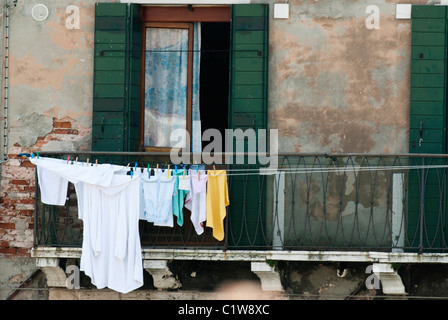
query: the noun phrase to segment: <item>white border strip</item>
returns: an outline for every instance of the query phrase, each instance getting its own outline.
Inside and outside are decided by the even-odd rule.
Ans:
[[[166,4],[177,5],[219,5],[242,4],[248,4],[252,2],[249,0],[120,0],[121,3],[133,3],[137,4],[156,5]]]

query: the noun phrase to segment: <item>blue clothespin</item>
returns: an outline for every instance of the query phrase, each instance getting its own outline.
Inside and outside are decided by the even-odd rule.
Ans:
[[[196,167],[196,173],[198,173],[198,164]]]
[[[31,153],[31,159],[35,158],[34,157],[34,153]]]
[[[134,171],[137,171],[137,164],[138,166],[137,162],[135,162]]]
[[[148,179],[150,179],[151,175],[150,166],[149,163],[147,169],[148,175]]]
[[[177,167],[177,165],[175,165],[175,173],[177,173],[178,172]]]
[[[133,171],[131,169],[130,174],[132,180],[133,177]]]

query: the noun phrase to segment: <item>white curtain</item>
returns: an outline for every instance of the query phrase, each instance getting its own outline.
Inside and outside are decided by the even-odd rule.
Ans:
[[[178,141],[170,141],[171,133],[178,128],[186,130],[187,92],[188,48],[188,29],[160,28],[146,28],[145,91],[145,115],[144,142],[145,146],[160,147],[185,147],[185,145],[179,145]],[[200,30],[200,24],[196,23],[194,29],[192,104],[192,151],[201,151],[201,134],[199,104]],[[182,141],[187,141],[184,136]]]

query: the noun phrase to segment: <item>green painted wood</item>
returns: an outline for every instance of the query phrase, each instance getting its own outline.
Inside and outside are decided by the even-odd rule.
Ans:
[[[410,106],[410,112],[413,116],[420,115],[426,115],[443,116],[444,113],[443,102],[432,102],[422,101],[424,102],[418,101],[411,101]]]
[[[445,51],[444,46],[420,46],[414,45],[411,53],[411,57],[414,61],[416,59],[423,60],[444,60],[445,55]]]
[[[420,129],[420,127],[423,129],[438,129],[442,130],[445,126],[445,122],[443,118],[438,115],[419,115],[418,117],[414,116],[410,119],[410,128],[413,129]]]
[[[107,71],[97,70],[95,74],[95,78],[94,83],[97,84],[119,84],[124,85],[125,83],[125,76],[123,71],[113,71],[109,70]]]
[[[268,35],[269,31],[268,24],[269,9],[267,4],[242,4],[240,5],[232,5],[231,41],[229,107],[229,129],[267,129],[267,79]],[[266,241],[266,184],[263,177],[256,177],[249,175],[231,177],[229,189],[230,197],[230,207],[228,243],[230,247],[234,246],[240,248],[264,245]],[[244,140],[238,141],[234,139],[232,143],[233,149],[236,150],[238,145],[243,146],[245,152],[249,151],[249,143],[257,145],[257,140]],[[249,160],[246,156],[244,165],[233,165],[241,170],[258,168],[257,157],[253,164],[249,164]],[[234,157],[234,163],[238,160]]]
[[[239,99],[235,98],[233,101],[233,111],[236,113],[246,112],[250,114],[251,113],[257,113],[264,112],[265,105],[264,104],[264,99]]]
[[[411,73],[432,74],[444,74],[445,72],[445,67],[446,65],[445,60],[419,60],[413,59],[411,62]]]
[[[95,113],[98,112],[124,112],[125,104],[124,99],[119,99],[111,98],[113,99],[105,98],[95,98],[93,103],[95,107]]]
[[[443,91],[444,83],[444,74],[413,74],[413,76],[411,80],[411,86],[414,88],[441,88]]]
[[[411,17],[413,19],[444,19],[448,16],[447,15],[445,8],[441,7],[428,5],[429,6],[423,5],[414,5],[412,6]]]
[[[95,26],[96,30],[125,30],[127,21],[125,16],[120,16],[116,17],[110,16],[97,16],[95,19]]]
[[[446,109],[447,45],[447,8],[443,6],[412,5],[411,67],[410,122],[409,147],[410,153],[444,154],[447,150],[446,141]],[[432,169],[428,171],[423,169],[416,169],[409,171],[408,194],[407,238],[410,246],[418,247],[422,240],[423,250],[431,246],[438,248],[446,246],[442,239],[442,235],[446,236],[446,208],[441,209],[440,204],[446,202],[446,175],[443,174],[443,170]],[[428,163],[427,159],[425,164],[442,164],[442,160],[438,160]],[[418,164],[423,163],[421,159],[412,162]],[[423,213],[423,224],[422,228],[420,213]],[[423,190],[424,203],[420,198]],[[423,205],[423,212],[419,210]]]
[[[139,121],[135,119],[136,110],[139,110],[140,89],[140,60],[141,32],[140,5],[116,3],[97,3],[95,7],[95,27],[93,107],[92,150],[105,151],[138,151],[138,127]]]
[[[124,44],[112,44],[108,43],[104,44],[99,43],[95,44],[95,56],[96,58],[100,56],[103,57],[109,57],[107,58],[113,57],[117,58],[118,57],[125,57],[126,55],[126,45]]]

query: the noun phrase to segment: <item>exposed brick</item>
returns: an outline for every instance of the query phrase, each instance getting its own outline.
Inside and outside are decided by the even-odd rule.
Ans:
[[[3,229],[15,229],[15,224],[13,223],[0,223],[0,228]]]
[[[10,254],[15,255],[17,253],[17,249],[15,248],[10,248],[6,247],[8,248],[0,248],[0,253],[6,254]]]
[[[33,198],[29,198],[25,199],[21,199],[15,200],[18,202],[16,203],[25,204],[34,204],[34,202],[35,202]]]
[[[23,162],[22,160],[21,167],[28,167],[32,168],[30,167],[34,168],[36,166],[33,164],[28,160],[24,160]]]
[[[55,129],[54,132],[56,134],[65,134],[78,135],[79,133],[79,131],[75,129]]]
[[[11,181],[10,179],[10,183],[14,185],[29,185],[29,181],[25,180],[12,179]]]
[[[66,121],[62,121],[54,120],[53,123],[53,127],[56,128],[70,128],[72,127],[70,122]]]
[[[23,255],[23,254],[27,255],[31,253],[31,249],[29,248],[18,248],[17,250],[17,254],[19,255]]]
[[[7,204],[14,204],[18,201],[17,200],[9,198],[2,198],[1,200],[0,198],[0,203]]]
[[[27,217],[31,217],[34,216],[34,211],[32,210],[19,210],[18,213],[19,216]]]

